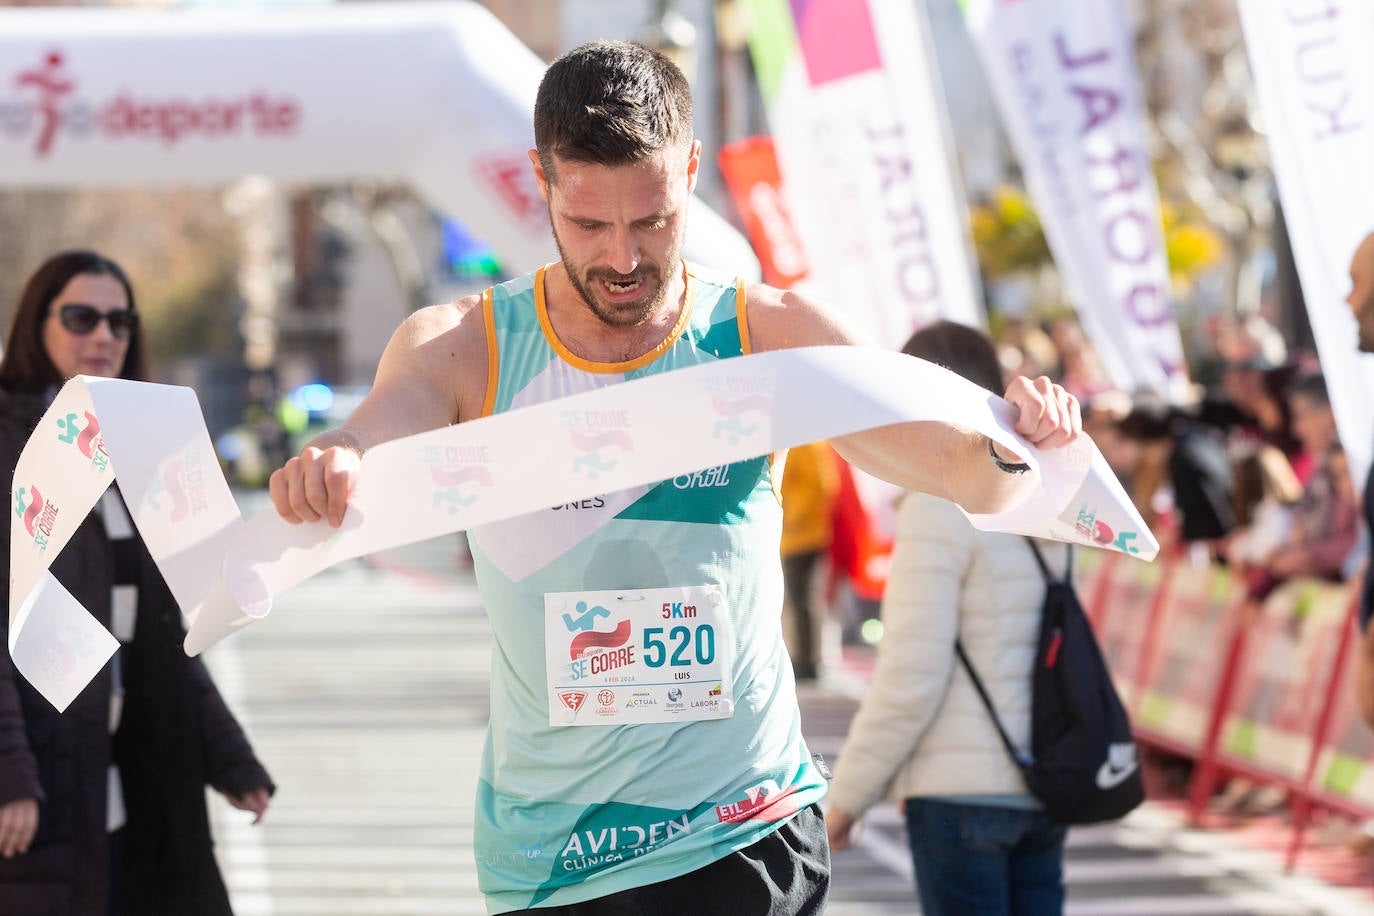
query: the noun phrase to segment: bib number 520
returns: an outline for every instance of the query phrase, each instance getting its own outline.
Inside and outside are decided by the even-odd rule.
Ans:
[[[643,632],[643,661],[649,668],[659,668],[666,664],[671,667],[713,664],[716,653],[714,628],[707,623],[694,627],[679,625],[666,630],[662,627],[646,627]]]

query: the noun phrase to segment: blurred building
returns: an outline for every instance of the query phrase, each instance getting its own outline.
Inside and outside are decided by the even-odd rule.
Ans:
[[[464,214],[436,214],[402,188],[359,187],[326,189],[284,189],[281,201],[290,268],[277,289],[275,372],[283,390],[315,380],[337,385],[369,384],[392,330],[415,308],[468,295],[499,279],[459,264],[446,248],[444,215],[462,221]],[[644,41],[664,48],[689,75],[693,83],[697,134],[708,152],[697,192],[711,207],[729,216],[732,210],[712,154],[723,141],[763,130],[761,106],[742,42],[737,36],[726,49],[717,40],[717,12],[729,17],[734,2],[697,0],[479,0],[528,46],[546,61],[586,40],[609,37]],[[729,74],[728,87],[719,75]]]

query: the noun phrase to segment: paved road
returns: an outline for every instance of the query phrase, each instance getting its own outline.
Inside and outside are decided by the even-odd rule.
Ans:
[[[1065,868],[1069,916],[1236,916],[1240,914],[1309,914],[1327,916],[1374,913],[1374,896],[1283,874],[1278,855],[1243,846],[1221,833],[1186,829],[1180,815],[1162,806],[1147,804],[1119,824],[1072,829],[1069,836]],[[861,849],[834,855],[833,916],[871,916],[917,912],[903,826],[895,809],[886,806],[867,815],[860,837]],[[812,749],[836,757],[863,688],[861,680],[840,678],[819,688],[804,688],[800,697],[805,729]]]
[[[207,655],[219,684],[248,726],[280,789],[264,824],[255,828],[216,797],[212,808],[224,872],[239,916],[462,915],[484,913],[476,887],[471,841],[472,801],[485,722],[490,644],[483,611],[470,575],[455,563],[457,541],[446,538],[328,570],[282,598],[269,618],[213,648]],[[1180,916],[1184,914],[1327,914],[1371,912],[1370,899],[1281,876],[1274,858],[1233,848],[1212,835],[1184,832],[1168,812],[1148,806],[1120,826],[1074,831],[1067,863],[1071,916]],[[917,913],[904,843],[895,812],[883,809],[869,816],[861,848],[835,856],[833,916],[873,916]],[[814,749],[835,756],[862,685],[842,680],[801,693],[805,726]]]

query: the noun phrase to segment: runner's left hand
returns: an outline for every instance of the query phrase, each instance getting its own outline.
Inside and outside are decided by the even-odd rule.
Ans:
[[[1080,406],[1076,397],[1044,375],[1034,379],[1021,376],[1014,379],[1007,388],[1005,399],[1018,410],[1014,430],[1035,447],[1049,449],[1065,446],[1082,436],[1082,420]],[[1009,456],[1006,449],[999,445],[995,448],[1000,457],[1011,462],[1022,461],[1022,457]]]

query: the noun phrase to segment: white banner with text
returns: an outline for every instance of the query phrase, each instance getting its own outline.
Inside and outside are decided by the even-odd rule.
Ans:
[[[781,170],[783,197],[809,258],[810,274],[798,287],[847,313],[881,346],[898,350],[915,330],[940,318],[984,328],[986,321],[969,235],[967,212],[922,9],[910,0],[747,0],[752,22],[750,42]]]
[[[1128,393],[1147,388],[1175,401],[1186,396],[1188,382],[1164,245],[1158,191],[1145,145],[1144,111],[1124,2],[1116,0],[1064,3],[1059,0],[965,0],[965,16],[1065,287],[1084,328],[1115,385]]]
[[[162,9],[0,8],[0,187],[91,188],[118,186],[220,185],[254,173],[285,183],[330,184],[360,179],[407,182],[437,210],[462,219],[493,247],[508,273],[519,274],[556,258],[548,217],[526,154],[533,144],[532,112],[545,64],[478,3],[451,0],[437,3],[353,3],[289,9],[166,8]],[[685,255],[696,262],[757,280],[758,266],[743,235],[693,197]]]
[[[1241,0],[1239,6],[1249,58],[1268,129],[1266,134],[1305,302],[1335,417],[1357,492],[1362,488],[1374,445],[1374,355],[1359,352],[1356,322],[1344,299],[1350,288],[1348,269],[1356,247],[1374,228],[1374,104],[1374,9],[1364,0],[1329,0],[1319,5],[1291,0]]]

